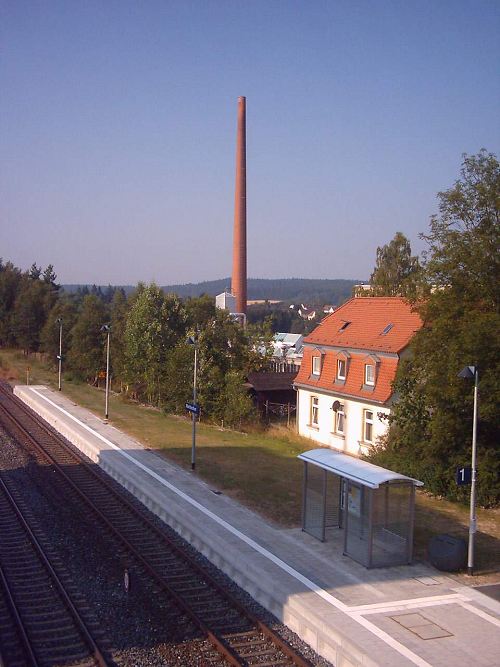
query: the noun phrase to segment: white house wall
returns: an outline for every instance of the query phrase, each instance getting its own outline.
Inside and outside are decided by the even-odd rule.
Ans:
[[[341,396],[327,395],[317,392],[302,389],[298,389],[297,425],[299,434],[316,442],[349,454],[358,455],[368,452],[368,446],[363,439],[363,422],[364,410],[371,410],[374,416],[373,423],[373,442],[386,433],[388,426],[387,419],[379,419],[379,414],[389,415],[391,409],[359,400],[347,399]],[[344,437],[334,433],[334,424],[335,414],[331,406],[336,399],[344,404],[345,418]],[[317,429],[311,425],[311,397],[318,397],[319,416]]]

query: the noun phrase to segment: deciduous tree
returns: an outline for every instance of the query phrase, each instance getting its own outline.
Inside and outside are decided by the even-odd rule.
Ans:
[[[179,299],[173,295],[165,296],[162,290],[154,284],[147,286],[139,286],[128,315],[125,330],[125,347],[126,371],[129,381],[135,385],[137,392],[144,394],[150,403],[161,404],[163,379],[168,353],[174,349],[180,338],[185,332],[185,312]]]
[[[389,244],[377,248],[376,259],[376,265],[370,279],[370,283],[372,287],[372,293],[378,296],[410,296],[415,294],[418,279],[420,275],[420,266],[418,257],[412,256],[410,242],[404,234],[398,232]]]
[[[478,434],[478,498],[483,505],[494,504],[500,500],[500,370],[499,249],[500,166],[496,157],[483,150],[477,155],[464,157],[460,179],[448,190],[439,193],[439,214],[431,218],[430,232],[422,237],[429,243],[424,269],[426,278],[433,289],[428,298],[418,306],[425,323],[412,342],[413,359],[401,366],[395,387],[399,399],[395,407],[385,449],[379,448],[374,458],[383,465],[393,466],[425,481],[429,489],[452,498],[467,498],[468,490],[454,484],[455,467],[470,463],[473,402],[473,386],[456,376],[464,366],[475,365],[479,368],[480,386]]]

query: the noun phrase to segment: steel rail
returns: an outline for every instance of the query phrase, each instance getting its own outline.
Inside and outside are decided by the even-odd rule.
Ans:
[[[4,393],[23,413],[29,416],[44,433],[64,448],[65,453],[70,455],[96,480],[137,518],[151,530],[178,557],[189,564],[220,596],[229,601],[232,607],[270,641],[298,667],[311,667],[311,663],[303,658],[268,626],[247,609],[232,595],[226,590],[198,563],[187,553],[172,541],[132,504],[103,479],[102,474],[98,474],[91,465],[81,458],[55,433],[47,425],[37,414],[27,410],[25,405],[16,397],[7,393],[4,387],[0,385],[0,392]],[[42,456],[49,460],[58,472],[85,503],[99,518],[116,538],[143,567],[154,580],[162,587],[178,606],[205,634],[231,665],[238,667],[242,665],[241,658],[224,639],[220,637],[206,625],[183,599],[154,568],[148,561],[120,532],[82,491],[65,472],[50,453],[46,451],[26,429],[2,406],[7,417],[23,434]]]
[[[0,578],[11,614],[12,614],[20,639],[22,646],[28,657],[30,667],[38,667],[39,664],[31,646],[25,627],[13,598],[7,578],[3,570],[3,568],[0,564]],[[0,654],[0,665],[3,665]]]
[[[10,492],[4,481],[0,475],[0,488],[6,496],[24,531],[31,543],[35,552],[42,563],[58,594],[73,620],[84,641],[91,653],[91,657],[95,659],[96,663],[100,667],[106,667],[110,664],[104,657],[68,594],[55,570],[45,554],[43,549],[24,516],[18,504]],[[30,644],[29,635],[19,614],[5,574],[2,569],[2,582],[6,589],[8,598],[15,610],[16,621],[20,623],[23,629],[22,632],[23,642],[27,640]],[[30,659],[34,659],[33,665],[38,665],[38,663],[33,652],[30,647],[28,652]]]
[[[231,664],[237,667],[241,664],[236,654],[219,638],[214,634],[175,591],[164,580],[149,563],[106,517],[102,513],[96,506],[79,488],[63,470],[57,462],[33,437],[22,425],[9,414],[7,418],[22,432],[23,436],[29,440],[31,445],[37,449],[41,455],[48,459],[65,481],[79,497],[106,526],[113,535],[142,566],[160,587],[164,589],[175,603],[191,620],[200,630],[204,632]],[[79,464],[86,463],[81,461],[75,456]],[[6,407],[0,406],[4,412]],[[99,479],[99,483],[103,484],[103,480]],[[52,438],[54,433],[49,432]],[[137,512],[134,507],[134,515]]]

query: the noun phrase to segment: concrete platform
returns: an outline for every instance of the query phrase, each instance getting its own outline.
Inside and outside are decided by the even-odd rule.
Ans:
[[[16,386],[15,393],[19,397],[171,526],[323,656],[339,667],[377,666],[384,667],[474,665],[478,667],[498,667],[500,663],[500,602],[475,590],[460,585],[423,564],[368,570],[342,555],[341,539],[321,543],[298,529],[279,529],[226,496],[217,494],[194,474],[177,467],[58,393],[41,386]]]

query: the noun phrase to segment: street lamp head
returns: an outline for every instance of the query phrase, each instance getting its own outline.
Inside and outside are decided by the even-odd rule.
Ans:
[[[106,325],[102,325],[100,330],[103,332],[109,333],[111,330],[111,325],[105,324]]]
[[[188,337],[186,341],[188,345],[196,345],[197,343],[197,337],[196,335],[192,335]]]
[[[60,325],[63,323],[63,319],[60,317],[59,316],[56,320],[56,323]]]
[[[457,377],[459,377],[465,379],[473,379],[475,378],[476,370],[477,370],[475,366],[466,366],[458,373]]]

